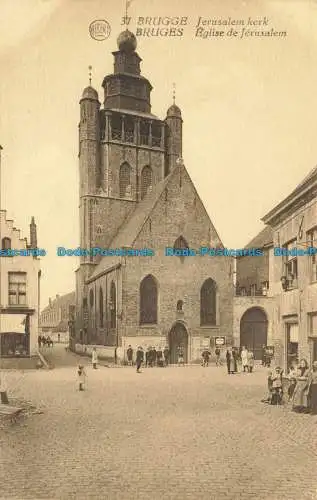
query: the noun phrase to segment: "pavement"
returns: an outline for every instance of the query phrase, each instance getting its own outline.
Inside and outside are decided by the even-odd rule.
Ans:
[[[317,499],[317,421],[315,416],[293,414],[288,407],[271,407],[260,402],[266,391],[266,370],[258,367],[253,374],[227,375],[225,368],[193,366],[144,369],[139,375],[132,366],[119,369],[103,367],[93,371],[87,359],[66,352],[63,346],[56,345],[51,353],[55,366],[55,370],[9,371],[6,375],[10,397],[27,401],[43,413],[32,413],[14,425],[8,425],[0,431],[0,499],[100,499],[141,500],[145,499],[272,500],[295,500]],[[87,364],[88,386],[85,392],[76,391],[77,363]]]

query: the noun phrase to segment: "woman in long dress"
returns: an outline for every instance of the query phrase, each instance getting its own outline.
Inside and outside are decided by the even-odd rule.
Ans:
[[[304,359],[302,359],[299,364],[297,371],[296,378],[296,384],[293,395],[292,402],[292,410],[299,412],[304,412],[308,410],[308,377],[309,373],[308,362]]]
[[[309,374],[308,383],[308,397],[309,407],[312,415],[317,415],[317,361],[314,361],[312,365],[312,369]]]

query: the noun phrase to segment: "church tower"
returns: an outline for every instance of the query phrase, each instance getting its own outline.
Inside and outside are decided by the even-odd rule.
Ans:
[[[151,112],[151,84],[141,73],[140,64],[142,60],[136,51],[137,43],[135,35],[126,29],[117,39],[118,50],[113,52],[114,60],[113,73],[104,77],[102,85],[104,91],[103,106],[100,104],[97,91],[90,85],[84,89],[80,103],[79,144],[79,156],[80,198],[79,202],[80,222],[80,248],[89,249],[94,247],[111,248],[111,242],[137,205],[174,167],[182,149],[182,119],[180,110],[174,103],[168,110],[166,120],[162,120]],[[77,273],[77,295],[81,308],[84,301],[87,305],[86,282],[93,272],[101,257],[89,255],[80,257],[80,267]]]

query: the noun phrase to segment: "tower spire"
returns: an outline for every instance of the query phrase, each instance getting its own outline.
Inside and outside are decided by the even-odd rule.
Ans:
[[[89,74],[89,86],[91,86],[92,78],[92,66],[90,65],[88,66]]]

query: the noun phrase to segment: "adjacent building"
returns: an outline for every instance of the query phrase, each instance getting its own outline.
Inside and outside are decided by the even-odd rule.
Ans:
[[[57,295],[54,299],[49,297],[49,304],[41,311],[39,325],[40,330],[40,334],[54,334],[54,335],[59,333],[65,335],[69,330],[69,313],[70,307],[75,305],[75,292],[71,292],[64,295]]]
[[[18,255],[16,256],[0,256],[0,263],[0,350],[1,357],[26,356],[36,354],[37,346],[39,311],[40,285],[40,258],[31,255],[27,256]],[[1,249],[7,251],[11,249],[20,250],[37,249],[37,229],[33,216],[30,225],[30,239],[29,244],[26,238],[22,238],[19,230],[15,228],[13,220],[7,219],[5,210],[0,210],[0,233]]]
[[[275,347],[277,361],[287,368],[302,357],[311,362],[317,359],[317,254],[313,251],[307,250],[314,247],[317,252],[317,167],[315,167],[305,179],[298,185],[296,189],[263,218],[263,222],[272,228],[274,247],[283,249],[283,251],[275,251],[271,260],[270,269],[270,292],[274,298],[275,304],[275,325],[273,339]],[[302,250],[306,251],[306,255],[298,255]]]
[[[233,333],[235,346],[246,346],[254,352],[255,359],[261,359],[263,349],[263,345],[268,346],[273,346],[274,330],[274,322],[275,318],[274,314],[276,301],[273,295],[273,290],[271,282],[271,272],[273,261],[273,232],[271,227],[267,226],[254,238],[253,238],[245,248],[250,250],[256,249],[261,251],[261,255],[254,256],[248,255],[236,258],[236,282],[235,287]]]
[[[80,199],[80,248],[85,249],[100,248],[123,249],[126,254],[142,249],[144,256],[91,254],[81,256],[80,266],[76,273],[76,290],[75,349],[88,351],[94,344],[107,355],[123,356],[127,346],[170,346],[171,361],[176,361],[178,347],[183,346],[186,361],[199,358],[202,347],[210,344],[215,336],[226,336],[228,344],[232,342],[233,304],[233,260],[229,257],[191,256],[166,256],[166,247],[182,252],[187,248],[198,249],[203,246],[222,248],[222,242],[202,203],[182,160],[182,133],[183,121],[180,108],[173,102],[163,120],[152,113],[150,96],[152,87],[149,81],[141,75],[140,66],[141,59],[136,51],[136,37],[127,30],[118,37],[118,50],[114,52],[114,72],[103,79],[104,98],[102,108],[96,90],[89,86],[84,90],[80,103],[79,145]]]

